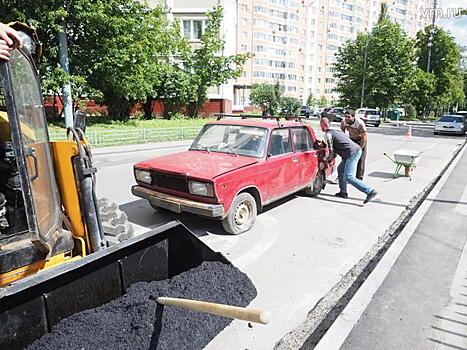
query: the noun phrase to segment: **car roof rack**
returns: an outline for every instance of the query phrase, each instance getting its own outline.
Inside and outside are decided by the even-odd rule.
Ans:
[[[306,117],[298,116],[285,117],[281,116],[263,116],[259,115],[237,114],[225,114],[222,113],[218,114],[214,114],[215,118],[216,116],[218,121],[225,117],[233,118],[250,119],[261,119],[268,120],[275,119],[277,122],[280,127],[280,121],[281,119],[295,121],[303,123],[303,119]]]

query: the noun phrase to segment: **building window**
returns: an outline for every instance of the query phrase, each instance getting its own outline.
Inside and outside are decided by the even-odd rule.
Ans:
[[[204,32],[204,20],[198,19],[200,20],[190,20],[184,19],[183,21],[182,19],[183,25],[183,34],[186,39],[191,40],[200,40]]]

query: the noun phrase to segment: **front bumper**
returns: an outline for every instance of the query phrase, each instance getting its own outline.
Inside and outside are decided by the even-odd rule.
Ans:
[[[149,189],[143,187],[138,185],[132,186],[132,194],[139,197],[149,200],[153,205],[179,213],[183,212],[187,212],[208,217],[221,219],[225,216],[224,211],[224,206],[221,204],[211,204],[199,202],[175,196]]]
[[[461,134],[465,132],[466,131],[462,128],[451,127],[435,126],[435,132],[442,133],[452,133]]]
[[[371,125],[380,125],[381,122],[380,119],[365,119],[361,118],[364,123],[368,125],[368,124]]]

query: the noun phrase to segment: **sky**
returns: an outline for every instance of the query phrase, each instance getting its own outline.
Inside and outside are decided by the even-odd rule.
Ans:
[[[445,29],[451,32],[451,33],[455,38],[456,43],[462,46],[467,46],[467,15],[455,17],[451,15],[457,12],[458,9],[467,9],[467,0],[438,0],[439,5],[440,4],[439,8],[442,9],[445,18],[437,18],[436,23],[441,26]]]

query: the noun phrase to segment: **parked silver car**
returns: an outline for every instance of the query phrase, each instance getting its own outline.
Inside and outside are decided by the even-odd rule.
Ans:
[[[440,133],[451,133],[459,135],[464,135],[466,130],[466,124],[465,126],[466,121],[464,116],[460,115],[443,115],[440,119],[436,121],[434,128],[434,134],[436,135]]]
[[[380,111],[376,109],[362,108],[356,110],[355,115],[365,122],[366,125],[373,125],[378,128],[381,123],[381,116]]]

